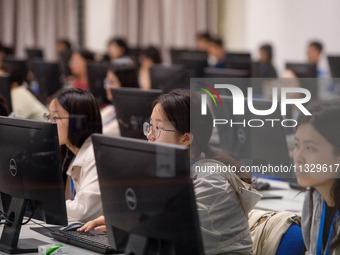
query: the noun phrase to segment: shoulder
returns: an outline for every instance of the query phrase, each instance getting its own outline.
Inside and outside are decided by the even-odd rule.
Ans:
[[[88,137],[83,144],[80,149],[74,160],[73,164],[71,165],[83,166],[85,163],[90,161],[94,161],[94,151],[91,137]]]

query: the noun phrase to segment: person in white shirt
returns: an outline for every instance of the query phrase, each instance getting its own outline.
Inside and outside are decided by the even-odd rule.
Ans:
[[[102,133],[102,128],[101,117],[98,105],[94,97],[90,92],[84,90],[73,88],[58,91],[49,107],[49,115],[45,115],[46,120],[57,123],[58,130],[59,144],[61,147],[63,159],[63,171],[66,176],[65,195],[67,212],[68,216],[76,220],[84,222],[88,220],[102,215],[102,208],[101,197],[93,148],[91,138],[91,134],[96,133]]]

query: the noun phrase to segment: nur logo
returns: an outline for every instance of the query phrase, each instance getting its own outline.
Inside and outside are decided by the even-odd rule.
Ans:
[[[207,102],[207,96],[206,94],[202,94],[201,97],[201,113],[202,115],[206,115],[207,113],[207,106],[206,108]],[[203,85],[212,91],[217,97],[222,107],[222,102],[220,97],[216,90],[212,87],[210,85],[200,82],[198,83]],[[215,105],[216,107],[217,105],[216,101],[214,97],[209,90],[208,90],[204,88],[200,88],[200,89],[208,94],[212,99]]]

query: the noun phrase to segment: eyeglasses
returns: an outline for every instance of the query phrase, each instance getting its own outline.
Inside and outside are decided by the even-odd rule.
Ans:
[[[145,136],[147,136],[151,130],[153,138],[158,139],[160,137],[161,133],[161,131],[173,132],[178,133],[182,133],[176,130],[168,130],[161,128],[157,126],[155,126],[147,122],[144,122],[143,127],[143,132]]]
[[[50,114],[44,113],[43,115],[43,119],[46,121],[50,121],[55,122],[59,119],[66,119],[70,117],[59,117],[51,116]]]

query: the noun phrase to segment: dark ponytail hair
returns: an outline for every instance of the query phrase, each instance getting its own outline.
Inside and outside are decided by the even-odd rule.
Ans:
[[[221,151],[221,150],[210,148],[209,143],[212,133],[212,129],[213,117],[208,107],[206,115],[201,115],[200,97],[196,93],[181,89],[175,89],[167,94],[163,94],[154,101],[153,108],[156,104],[160,104],[169,121],[173,124],[177,131],[184,133],[193,133],[193,140],[191,148],[195,158],[200,158],[203,153],[205,158],[215,159],[227,165],[232,165],[239,168],[242,164],[226,153]],[[249,183],[251,182],[250,178],[243,178],[241,179]],[[202,127],[202,123],[204,123],[204,128]]]
[[[308,105],[307,108],[312,115],[306,115],[300,114],[297,121],[298,123],[298,127],[302,124],[308,123],[312,125],[316,131],[326,139],[333,147],[333,151],[334,155],[340,155],[340,141],[339,137],[340,133],[340,99],[334,99],[332,100],[319,102]],[[335,205],[335,209],[340,212],[340,178],[336,178],[336,179],[331,190],[331,194]],[[340,235],[338,234],[333,238],[330,244],[330,250],[334,250],[340,247]],[[335,229],[334,233],[338,233],[338,230],[339,229]]]

